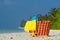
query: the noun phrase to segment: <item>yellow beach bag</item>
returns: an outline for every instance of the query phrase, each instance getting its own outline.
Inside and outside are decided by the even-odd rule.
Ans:
[[[31,20],[33,21],[27,21],[25,25],[24,30],[25,32],[29,32],[29,30],[35,31],[36,29],[36,20]]]

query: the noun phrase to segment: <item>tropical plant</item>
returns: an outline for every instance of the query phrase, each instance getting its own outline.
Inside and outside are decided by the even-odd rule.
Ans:
[[[24,27],[26,22],[24,19],[22,21],[21,19],[20,26],[20,27]]]
[[[56,18],[54,22],[56,22],[52,25],[52,29],[55,28],[56,29],[60,29],[59,25],[60,27],[60,8],[58,8],[56,14]]]

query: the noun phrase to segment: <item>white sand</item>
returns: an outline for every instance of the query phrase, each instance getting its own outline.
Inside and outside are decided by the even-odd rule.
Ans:
[[[33,37],[29,36],[29,33],[23,32],[11,33],[0,33],[0,40],[60,40],[60,30],[50,30],[49,37]]]

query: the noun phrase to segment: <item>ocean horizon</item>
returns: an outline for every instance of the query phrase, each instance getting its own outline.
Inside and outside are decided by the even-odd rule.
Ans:
[[[16,28],[12,29],[8,29],[10,28],[1,29],[0,27],[0,33],[5,33],[9,32],[7,33],[12,32],[24,32],[23,28],[19,27],[19,28],[14,29]]]

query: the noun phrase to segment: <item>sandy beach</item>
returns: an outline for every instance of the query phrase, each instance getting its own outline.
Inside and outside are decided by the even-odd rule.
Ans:
[[[0,40],[60,40],[60,30],[50,30],[49,36],[47,37],[32,37],[28,34],[30,33],[22,32],[17,32],[5,33],[0,33]]]

